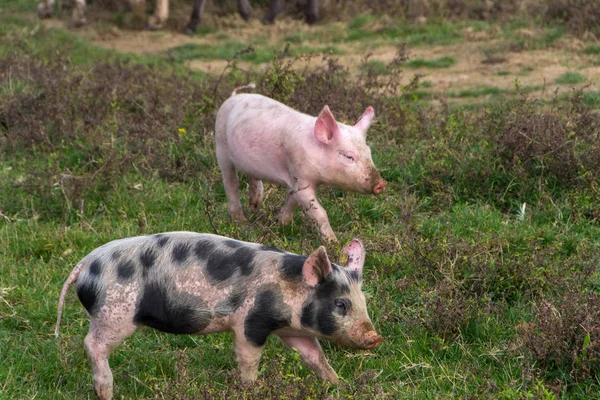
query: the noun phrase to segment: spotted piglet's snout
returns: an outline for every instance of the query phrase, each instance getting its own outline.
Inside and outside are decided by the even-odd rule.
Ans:
[[[373,326],[371,322],[367,320],[361,320],[356,322],[355,322],[350,333],[356,347],[363,349],[372,349],[378,346],[382,342],[383,338],[375,331]]]
[[[365,335],[363,339],[362,346],[365,349],[371,349],[376,347],[381,343],[383,339],[381,335],[374,331],[370,331],[365,334]]]

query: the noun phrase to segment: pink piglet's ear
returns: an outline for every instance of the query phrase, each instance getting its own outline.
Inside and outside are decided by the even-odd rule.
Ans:
[[[306,283],[310,286],[313,287],[325,280],[332,272],[332,268],[326,252],[325,247],[321,246],[307,258],[303,266],[302,272]]]
[[[365,111],[358,122],[354,125],[357,129],[361,130],[365,135],[372,122],[375,115],[373,107],[369,106]]]
[[[335,119],[328,106],[326,104],[318,117],[315,124],[314,131],[315,136],[321,143],[328,144],[335,136],[339,134],[339,129]]]

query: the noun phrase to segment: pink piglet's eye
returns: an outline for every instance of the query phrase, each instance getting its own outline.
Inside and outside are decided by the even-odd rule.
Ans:
[[[348,159],[352,161],[356,160],[355,159],[354,155],[351,153],[347,153],[341,152],[339,153]]]

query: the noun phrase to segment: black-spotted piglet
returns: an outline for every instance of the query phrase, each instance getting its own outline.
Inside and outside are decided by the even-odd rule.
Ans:
[[[116,240],[96,249],[78,263],[65,283],[60,296],[56,329],[57,335],[65,296],[70,285],[76,281],[77,295],[90,316],[90,328],[84,342],[92,369],[94,388],[100,399],[111,399],[113,394],[113,378],[108,362],[109,353],[140,326],[147,326],[173,334],[202,334],[232,330],[242,379],[247,382],[255,381],[262,348],[270,334],[276,334],[289,346],[298,350],[303,362],[325,380],[337,382],[338,376],[328,363],[316,338],[327,338],[347,347],[367,349],[376,347],[383,339],[375,331],[367,313],[365,298],[361,290],[361,276],[366,253],[359,240],[352,240],[343,250],[347,262],[344,268],[330,262],[323,246],[309,256],[296,255],[272,247],[234,240],[214,235],[185,232],[173,232]]]

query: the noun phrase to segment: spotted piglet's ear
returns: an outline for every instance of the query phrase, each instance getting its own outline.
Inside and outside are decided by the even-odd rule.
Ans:
[[[357,239],[353,239],[350,243],[343,248],[340,256],[341,264],[346,267],[357,272],[362,276],[362,272],[366,255],[365,249],[362,243]]]
[[[319,283],[325,280],[332,272],[332,267],[327,255],[325,247],[321,246],[308,257],[303,266],[303,274],[305,282],[310,286],[314,287]]]

